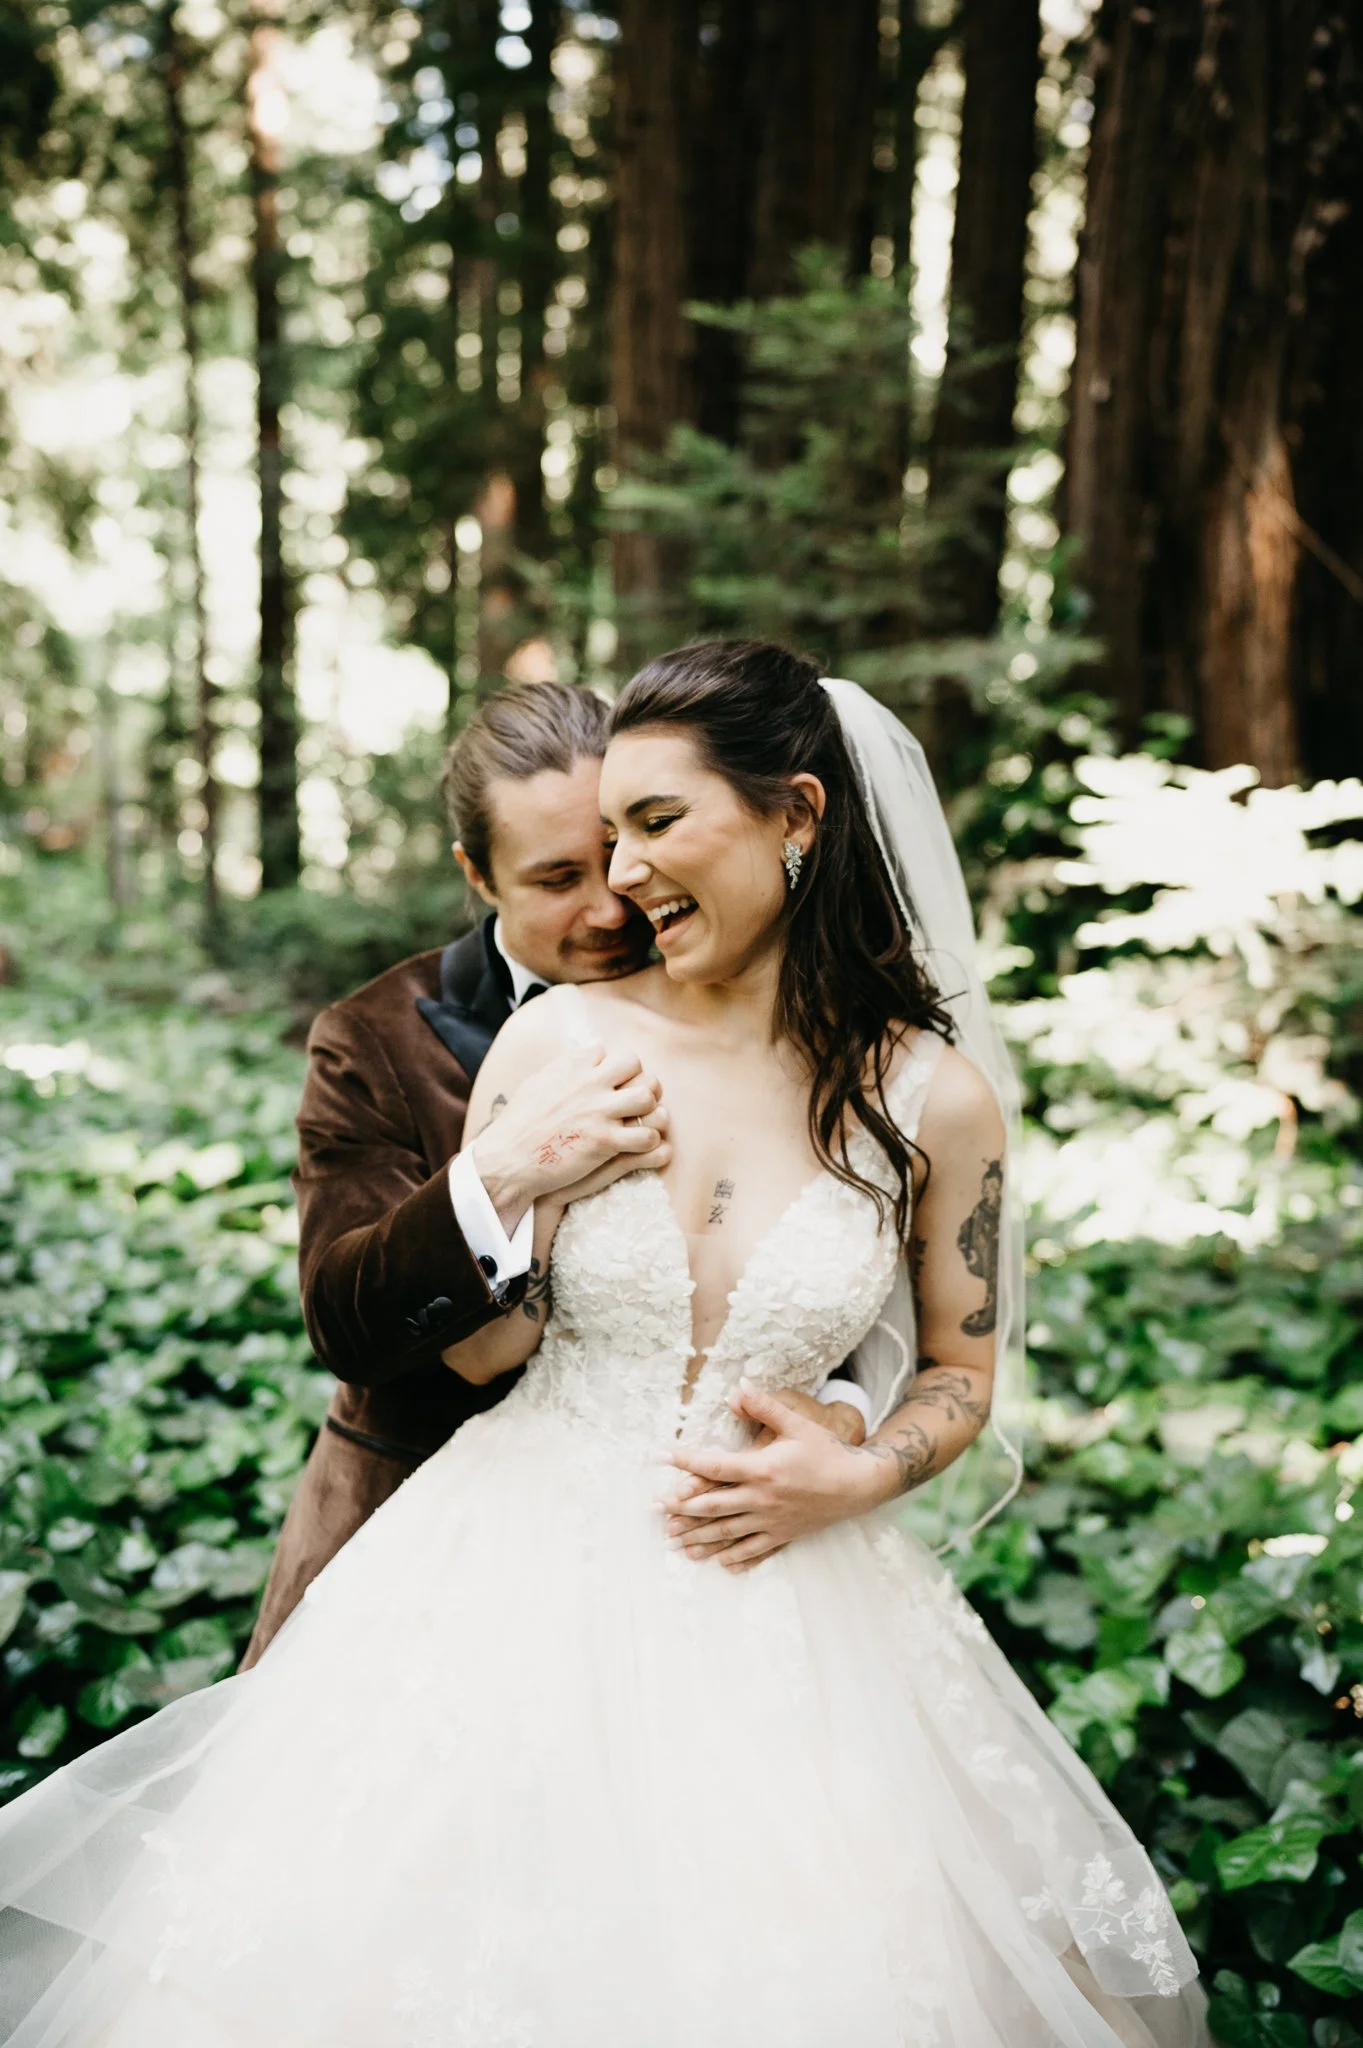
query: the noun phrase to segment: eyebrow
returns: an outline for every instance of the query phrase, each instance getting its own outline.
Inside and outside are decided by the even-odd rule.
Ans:
[[[660,805],[674,805],[683,801],[679,796],[672,794],[652,794],[640,798],[627,807],[625,815],[627,820],[633,820],[652,807]]]
[[[555,873],[580,870],[583,863],[576,858],[565,857],[545,859],[531,864],[520,871],[523,878],[527,879]]]

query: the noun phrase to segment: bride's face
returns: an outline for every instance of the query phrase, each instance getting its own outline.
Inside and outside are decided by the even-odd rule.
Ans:
[[[707,766],[690,734],[658,726],[626,733],[611,740],[601,770],[601,809],[610,844],[609,886],[649,916],[668,974],[675,980],[707,983],[732,979],[754,963],[774,942],[787,892],[781,845],[788,837],[807,850],[824,795],[814,777],[796,777],[791,808],[768,817],[754,815],[723,776]]]

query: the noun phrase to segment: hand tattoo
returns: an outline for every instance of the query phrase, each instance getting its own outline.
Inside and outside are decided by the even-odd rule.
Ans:
[[[971,1336],[987,1336],[996,1328],[1000,1220],[1002,1197],[1002,1161],[994,1160],[986,1166],[979,1201],[958,1234],[957,1243],[969,1271],[985,1281],[986,1299],[981,1308],[968,1315],[960,1324],[962,1333]]]
[[[582,1134],[580,1130],[574,1129],[556,1135],[539,1146],[535,1155],[536,1164],[542,1167],[556,1167],[562,1162],[563,1154],[573,1145],[580,1141]]]
[[[538,1259],[532,1256],[526,1290],[521,1302],[522,1313],[534,1323],[540,1320],[540,1307],[542,1303],[546,1319],[552,1308],[551,1277],[547,1266],[542,1268]]]
[[[710,1226],[721,1224],[725,1218],[729,1204],[734,1193],[734,1182],[727,1178],[721,1178],[715,1183],[713,1200],[707,1221]]]

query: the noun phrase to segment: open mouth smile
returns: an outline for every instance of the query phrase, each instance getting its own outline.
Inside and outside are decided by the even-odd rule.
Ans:
[[[645,908],[647,915],[659,940],[677,929],[688,920],[697,908],[696,900],[688,897],[680,897]]]

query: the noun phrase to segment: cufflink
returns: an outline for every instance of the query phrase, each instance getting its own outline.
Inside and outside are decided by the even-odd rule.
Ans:
[[[485,1254],[479,1255],[478,1263],[485,1277],[490,1281],[495,1281],[498,1270],[497,1260],[492,1255]]]

